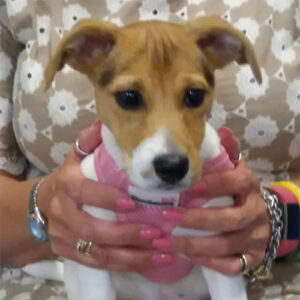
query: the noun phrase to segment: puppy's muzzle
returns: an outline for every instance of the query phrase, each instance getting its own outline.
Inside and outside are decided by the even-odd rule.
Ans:
[[[175,184],[179,182],[187,174],[189,167],[189,163],[188,159],[185,155],[179,154],[164,154],[156,157],[153,162],[155,172],[160,179],[164,182],[168,184]]]

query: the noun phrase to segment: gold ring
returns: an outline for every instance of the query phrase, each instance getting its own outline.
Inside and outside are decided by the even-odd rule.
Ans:
[[[91,251],[91,249],[93,245],[91,241],[85,241],[81,239],[78,239],[77,243],[76,241],[76,250],[81,253],[86,255],[90,255]]]
[[[82,150],[79,146],[79,139],[77,138],[75,142],[74,149],[75,153],[80,157],[85,157],[89,155],[91,153],[88,153]]]
[[[243,157],[242,153],[239,153],[238,158],[233,161],[234,165],[238,165],[241,161],[243,158]]]

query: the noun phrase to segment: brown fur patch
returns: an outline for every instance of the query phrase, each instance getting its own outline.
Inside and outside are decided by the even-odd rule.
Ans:
[[[211,110],[213,98],[214,76],[212,70],[218,65],[217,58],[213,58],[202,52],[196,42],[210,33],[210,28],[215,32],[221,32],[223,28],[240,38],[245,56],[251,64],[256,76],[260,74],[253,50],[243,34],[237,33],[235,29],[223,21],[214,17],[207,17],[182,25],[156,21],[142,22],[132,24],[119,28],[108,23],[92,20],[86,20],[79,23],[62,41],[53,60],[46,72],[46,84],[50,83],[63,58],[68,46],[68,39],[72,39],[73,35],[89,34],[91,32],[97,36],[110,39],[114,46],[106,51],[100,51],[90,64],[83,66],[77,63],[75,58],[68,59],[68,63],[82,72],[87,74],[95,86],[97,103],[97,112],[100,119],[113,133],[127,160],[129,169],[133,152],[140,143],[161,128],[167,128],[170,133],[170,138],[189,158],[190,170],[194,175],[193,182],[197,181],[201,174],[201,167],[200,146],[203,138],[206,119]],[[124,110],[115,102],[114,94],[121,90],[138,90],[142,97],[144,104],[139,110],[133,111]],[[191,109],[184,106],[184,95],[188,88],[198,88],[205,89],[205,100],[199,108]]]
[[[101,87],[105,87],[111,83],[115,75],[115,63],[111,60],[107,61],[106,61],[101,68],[98,83],[99,83]]]
[[[214,88],[215,86],[215,78],[214,74],[207,65],[208,64],[203,64],[203,72],[206,80],[210,85],[210,86]]]
[[[174,38],[168,30],[160,29],[164,32],[159,32],[155,26],[147,28],[145,31],[145,38],[141,46],[147,54],[154,65],[161,67],[162,66],[166,67],[170,66],[177,53],[179,49],[177,44]]]

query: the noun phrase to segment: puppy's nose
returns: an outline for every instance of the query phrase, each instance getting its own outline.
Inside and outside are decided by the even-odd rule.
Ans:
[[[178,182],[187,174],[189,167],[189,162],[187,157],[181,154],[164,154],[155,158],[153,162],[154,168],[156,173],[159,177],[161,179],[165,182],[169,184],[174,184]]]

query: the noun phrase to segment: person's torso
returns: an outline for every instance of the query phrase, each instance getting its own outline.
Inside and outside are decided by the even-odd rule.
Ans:
[[[113,0],[65,1],[21,0],[19,1],[6,1],[9,18],[9,25],[14,35],[25,47],[19,56],[14,89],[14,126],[16,137],[21,148],[30,162],[41,170],[48,172],[60,165],[71,148],[80,130],[90,124],[95,118],[95,105],[93,89],[86,77],[67,67],[56,75],[53,85],[47,92],[43,92],[43,72],[63,34],[82,18],[92,17],[122,25],[140,20],[155,19],[176,22],[183,22],[205,14],[218,14],[245,32],[254,45],[262,68],[263,83],[259,86],[254,79],[248,67],[241,67],[234,63],[225,69],[217,72],[216,99],[210,121],[213,126],[217,128],[223,125],[229,126],[240,140],[243,154],[251,166],[266,183],[279,179],[287,179],[300,173],[300,49],[299,2],[295,0],[279,1],[263,0],[176,0],[172,1],[162,0],[137,0],[121,1]]]

